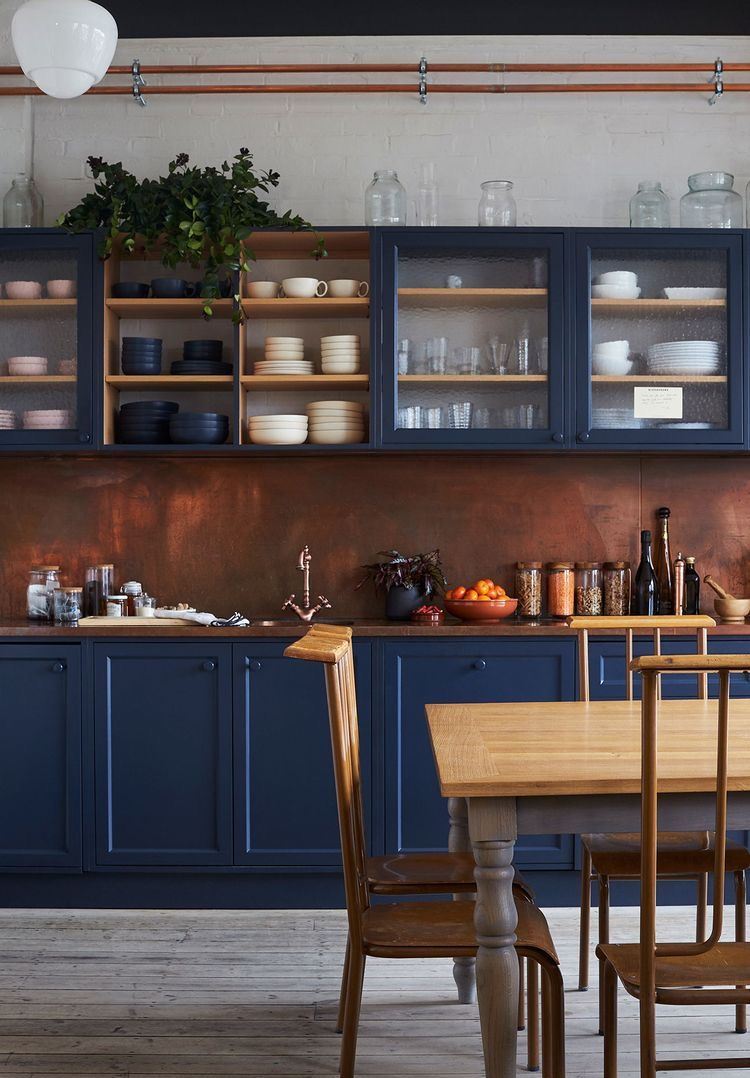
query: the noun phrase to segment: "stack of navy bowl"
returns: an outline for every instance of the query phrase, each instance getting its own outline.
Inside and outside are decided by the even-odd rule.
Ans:
[[[127,375],[157,375],[161,373],[162,351],[162,340],[157,338],[137,337],[122,337],[122,343],[121,364],[123,373]]]
[[[232,365],[222,361],[223,345],[222,340],[188,340],[183,343],[183,360],[172,362],[171,369],[172,374],[189,376],[202,375],[223,375],[232,373]]]
[[[168,401],[136,401],[121,405],[117,425],[118,441],[123,444],[165,444],[170,442],[170,418],[178,412],[179,404]]]
[[[182,444],[221,444],[225,442],[229,433],[229,417],[221,414],[206,412],[181,412],[170,417],[169,424],[169,433],[172,442]]]

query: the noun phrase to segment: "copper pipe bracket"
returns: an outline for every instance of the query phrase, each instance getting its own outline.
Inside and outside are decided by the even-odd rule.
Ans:
[[[718,57],[715,61],[713,74],[708,81],[713,83],[714,91],[708,102],[708,106],[712,106],[716,105],[724,93],[724,84],[723,80],[724,68],[723,60]]]
[[[146,108],[148,103],[142,92],[142,87],[146,86],[146,81],[141,72],[141,64],[139,59],[134,59],[131,64],[132,92],[133,99],[142,107]]]
[[[420,60],[418,69],[419,77],[418,91],[419,95],[419,100],[422,105],[426,105],[428,89],[427,82],[427,74],[428,66],[426,57],[422,56]]]

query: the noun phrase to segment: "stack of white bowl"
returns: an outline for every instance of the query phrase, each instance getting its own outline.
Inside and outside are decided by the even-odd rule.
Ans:
[[[358,443],[364,441],[365,433],[364,405],[356,402],[327,400],[323,401],[310,402],[306,407],[309,420],[309,441],[313,444],[337,444]]]
[[[592,346],[592,371],[594,375],[617,376],[629,374],[634,363],[629,357],[630,346],[628,340],[606,341]]]
[[[17,422],[16,413],[12,410],[4,409],[0,409],[0,430],[15,429]]]
[[[247,422],[249,439],[253,444],[268,445],[297,445],[302,444],[307,440],[308,432],[308,416],[292,414],[281,414],[279,415],[268,415],[248,416]]]
[[[360,338],[356,335],[334,335],[321,338],[321,352],[322,370],[324,374],[338,375],[359,373],[361,356],[360,349]]]
[[[46,357],[30,356],[17,356],[7,359],[9,376],[24,377],[46,375],[48,371],[48,361]]]
[[[22,416],[23,428],[29,430],[39,430],[68,429],[72,427],[72,412],[68,409],[31,410],[24,411]]]
[[[308,375],[314,373],[314,362],[304,360],[304,338],[273,336],[265,338],[265,360],[255,362],[254,367],[255,374],[262,375]]]
[[[610,271],[593,278],[591,293],[593,299],[636,299],[640,297],[642,291],[638,286],[638,278],[636,273],[631,271]]]

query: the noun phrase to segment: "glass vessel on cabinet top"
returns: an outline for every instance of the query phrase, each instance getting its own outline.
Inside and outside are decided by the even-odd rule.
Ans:
[[[395,261],[394,339],[395,363],[394,425],[402,440],[452,443],[548,441],[551,422],[550,373],[553,364],[558,371],[558,356],[550,357],[550,339],[555,349],[560,337],[550,332],[550,248],[540,241],[538,246],[465,243],[451,247],[428,248],[399,244]]]
[[[692,246],[686,238],[682,246],[669,248],[628,247],[594,248],[590,251],[588,285],[589,332],[587,366],[589,414],[587,428],[579,431],[578,440],[664,442],[726,440],[733,422],[731,397],[732,345],[727,300],[731,251],[728,247]]]

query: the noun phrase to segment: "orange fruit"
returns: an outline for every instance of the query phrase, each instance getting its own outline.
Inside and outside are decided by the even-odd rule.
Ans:
[[[489,586],[490,589],[492,589],[496,587],[497,586],[493,583],[495,582],[489,578],[486,578],[486,581]]]
[[[490,592],[490,586],[487,580],[483,580],[478,581],[475,585],[475,589],[480,596],[485,596]]]
[[[451,600],[453,597],[451,588],[445,591],[445,599]]]
[[[492,600],[496,600],[498,597],[498,593],[497,589],[493,586],[488,593],[489,598]]]
[[[497,597],[502,599],[507,596],[505,589],[498,585],[496,587]]]
[[[457,600],[461,600],[465,597],[467,589],[464,586],[460,585],[454,588],[452,594],[450,598]]]
[[[475,589],[471,588],[466,590],[463,596],[463,599],[468,600],[475,601],[479,598],[478,593]]]
[[[478,601],[490,601],[490,596],[487,594],[480,594],[478,597]]]

